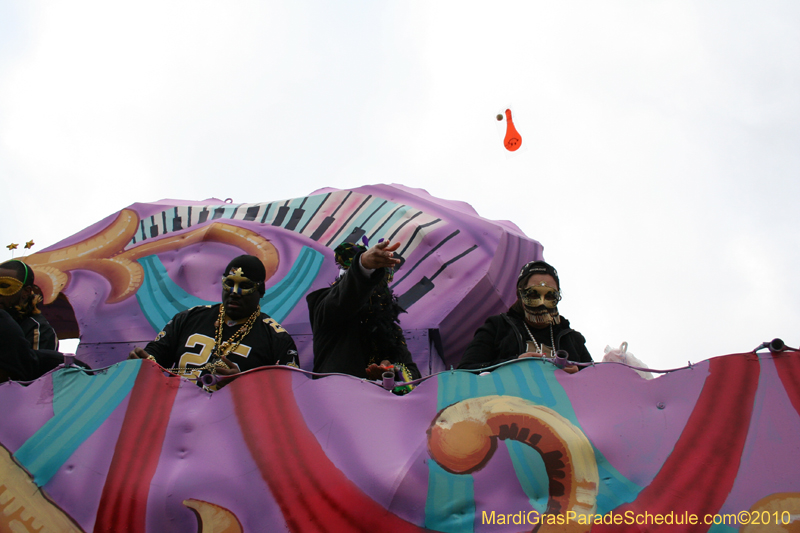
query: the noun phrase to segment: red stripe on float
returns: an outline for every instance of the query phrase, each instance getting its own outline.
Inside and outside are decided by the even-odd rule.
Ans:
[[[773,359],[779,376],[792,405],[799,415],[800,413],[800,352],[795,351],[793,352],[783,352],[773,354]]]
[[[758,356],[752,353],[713,358],[709,362],[709,373],[694,409],[675,447],[652,482],[640,492],[636,500],[612,510],[615,515],[632,511],[632,517],[651,515],[697,515],[701,523],[704,515],[717,513],[727,499],[739,470],[742,452],[748,433],[760,371]],[[694,525],[655,525],[650,522],[646,525],[595,525],[591,532],[635,533],[646,531],[706,532],[710,526],[702,523]]]
[[[371,533],[378,531],[407,532],[419,532],[424,530],[394,515],[366,495],[331,462],[306,424],[293,395],[291,370],[271,369],[253,375],[242,376],[230,387],[245,440],[262,476],[280,507],[289,530],[299,533],[323,531],[349,531]]]
[[[164,376],[155,363],[148,361],[143,361],[130,395],[126,413],[103,490],[94,528],[94,533],[125,531],[129,533],[144,533],[146,524],[146,509],[150,485],[160,459],[165,434],[180,380]]]

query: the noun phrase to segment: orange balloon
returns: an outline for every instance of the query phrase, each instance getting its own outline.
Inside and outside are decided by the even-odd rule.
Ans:
[[[506,109],[505,113],[507,120],[507,129],[504,141],[504,145],[507,150],[512,152],[518,150],[522,143],[521,135],[517,131],[513,123],[510,109]]]

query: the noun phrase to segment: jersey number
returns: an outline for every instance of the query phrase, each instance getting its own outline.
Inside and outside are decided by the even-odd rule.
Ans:
[[[202,366],[208,363],[213,349],[215,345],[215,340],[207,336],[200,334],[194,334],[187,338],[185,347],[190,349],[200,346],[202,350],[198,353],[190,352],[186,352],[180,357],[179,366],[184,368],[190,365]],[[248,357],[252,347],[240,344],[232,352],[244,358]],[[188,376],[190,375],[197,379],[201,372],[199,369],[193,371],[189,374],[184,374]]]

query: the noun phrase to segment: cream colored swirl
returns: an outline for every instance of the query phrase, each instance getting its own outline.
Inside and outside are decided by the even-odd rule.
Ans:
[[[498,439],[513,439],[530,446],[541,454],[550,481],[547,513],[576,516],[568,525],[544,525],[537,531],[589,531],[590,519],[581,525],[576,517],[595,514],[599,479],[598,471],[592,445],[580,429],[553,410],[518,397],[492,395],[461,401],[446,408],[440,412],[428,430],[428,446],[431,457],[444,469],[454,474],[467,474],[483,468],[495,453]]]
[[[259,257],[265,265],[268,280],[276,271],[279,265],[279,255],[274,246],[266,239],[257,233],[241,227],[217,221],[188,232],[143,243],[126,251],[124,247],[130,242],[139,225],[139,218],[135,210],[123,209],[111,224],[94,235],[74,244],[55,250],[33,254],[26,258],[26,262],[35,272],[37,285],[42,289],[45,304],[51,303],[69,282],[69,271],[88,270],[99,274],[109,281],[111,289],[105,302],[112,303],[123,301],[136,293],[144,280],[144,272],[137,260],[142,257],[179,249],[205,241],[225,243],[238,247],[245,253]]]

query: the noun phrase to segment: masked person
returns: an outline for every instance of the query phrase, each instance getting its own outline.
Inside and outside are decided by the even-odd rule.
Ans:
[[[393,255],[401,243],[383,241],[368,249],[361,244],[343,243],[335,249],[336,260],[341,269],[340,274],[331,287],[320,289],[309,294],[307,299],[313,336],[314,373],[343,373],[362,378],[379,379],[386,370],[394,370],[396,381],[409,381],[420,377],[420,373],[407,347],[398,318],[402,310],[388,285],[394,269],[401,261]]]
[[[560,283],[556,269],[544,261],[531,261],[522,268],[517,281],[517,300],[506,313],[490,317],[476,332],[457,368],[480,369],[513,359],[531,357],[552,357],[554,351],[566,351],[568,361],[575,363],[587,363],[593,361],[585,345],[585,338],[578,332],[570,328],[569,321],[558,313],[557,304],[561,300]],[[572,374],[580,370],[577,365],[569,364],[563,369]]]
[[[293,339],[276,321],[261,311],[259,303],[265,292],[266,271],[260,259],[254,256],[242,255],[232,260],[225,269],[222,279],[222,303],[208,306],[197,306],[176,314],[152,342],[148,343],[144,349],[136,347],[129,355],[130,359],[138,358],[155,360],[159,365],[175,373],[197,379],[206,374],[226,376],[267,365],[286,365],[298,367],[297,350]]]
[[[31,268],[19,260],[11,260],[0,264],[0,295],[0,308],[8,312],[19,324],[32,349],[58,350],[58,339],[55,331],[41,312],[37,307],[42,301],[41,291],[34,283],[35,276]]]
[[[16,259],[0,264],[0,382],[10,379],[21,381],[31,381],[64,363],[64,356],[55,350],[58,344],[57,337],[53,329],[37,308],[41,298],[34,283],[35,279],[34,272],[23,262]],[[80,366],[89,367],[80,361],[75,361]]]

